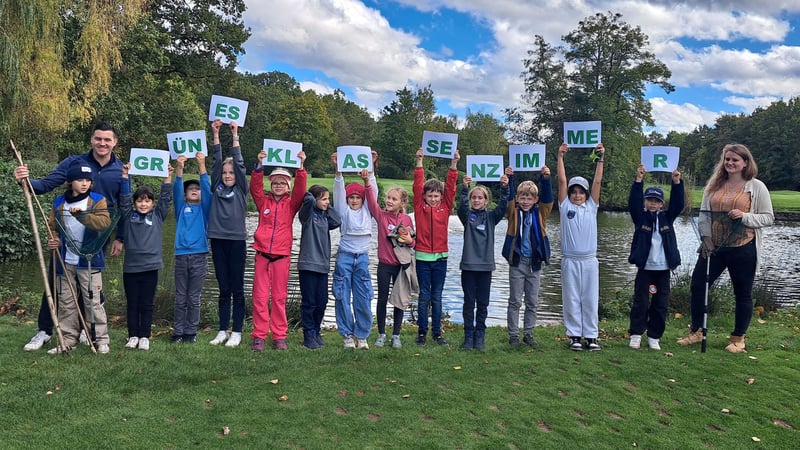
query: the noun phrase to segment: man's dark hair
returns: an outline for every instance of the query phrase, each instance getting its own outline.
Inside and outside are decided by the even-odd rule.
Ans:
[[[114,136],[118,141],[119,137],[119,132],[114,126],[107,122],[98,122],[94,127],[92,131],[92,134],[94,134],[94,131],[100,130],[101,131],[112,131],[114,134]]]

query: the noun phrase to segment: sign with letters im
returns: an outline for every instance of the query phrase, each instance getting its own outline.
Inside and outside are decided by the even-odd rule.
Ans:
[[[248,102],[243,100],[216,95],[212,95],[208,119],[212,122],[218,118],[224,123],[228,124],[235,121],[239,127],[244,127],[248,106]]]
[[[545,145],[541,144],[539,145],[509,145],[509,164],[512,168],[514,172],[531,171],[540,171],[545,164]]]
[[[266,157],[261,161],[263,166],[274,166],[296,168],[300,168],[300,160],[298,155],[302,149],[303,144],[295,142],[270,139],[264,139],[263,144],[263,149],[266,153]]]
[[[197,153],[202,153],[208,156],[207,148],[206,135],[204,130],[191,131],[172,133],[167,133],[168,148],[170,152],[170,156],[174,160],[180,156],[184,156],[188,158],[195,158]]]
[[[466,160],[466,174],[475,181],[499,181],[502,175],[504,175],[503,156],[499,155],[467,155]]]
[[[602,142],[602,138],[601,131],[602,125],[600,121],[589,121],[585,122],[564,122],[564,142],[571,148],[593,148]]]
[[[680,153],[680,148],[671,146],[643,146],[641,149],[641,161],[646,171],[651,172],[657,171],[666,172],[671,172],[678,168]]]
[[[154,149],[132,148],[130,152],[130,157],[131,167],[129,170],[129,175],[139,175],[160,177],[165,178],[170,175],[168,167],[170,159],[170,153],[166,151]]]

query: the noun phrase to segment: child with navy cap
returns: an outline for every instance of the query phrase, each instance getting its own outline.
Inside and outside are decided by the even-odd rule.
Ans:
[[[629,346],[634,349],[640,349],[642,335],[647,332],[649,349],[660,350],[660,339],[664,332],[670,292],[670,273],[681,264],[673,222],[683,209],[685,204],[683,184],[678,170],[672,171],[672,182],[668,209],[664,211],[665,200],[663,190],[656,186],[652,186],[643,191],[644,166],[640,164],[629,194],[629,211],[635,227],[629,258],[629,262],[636,265],[638,269],[634,286],[634,295],[630,315],[630,339]]]

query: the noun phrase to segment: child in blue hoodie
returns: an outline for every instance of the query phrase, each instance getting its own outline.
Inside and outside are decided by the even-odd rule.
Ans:
[[[176,343],[182,342],[195,343],[200,317],[201,294],[208,271],[207,257],[209,250],[207,230],[212,198],[210,179],[205,166],[206,155],[198,152],[195,158],[199,167],[199,180],[183,180],[183,173],[187,158],[183,155],[178,156],[175,181],[173,186],[174,212],[176,220],[175,241],[175,279],[174,328],[171,342]]]

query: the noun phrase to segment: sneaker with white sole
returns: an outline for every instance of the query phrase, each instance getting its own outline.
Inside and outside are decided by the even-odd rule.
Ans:
[[[356,346],[355,341],[352,335],[347,335],[344,339],[344,348],[347,349],[354,349]]]
[[[139,339],[138,345],[138,349],[146,351],[150,349],[150,339],[145,337],[143,337]]]
[[[648,338],[648,345],[650,349],[655,350],[661,350],[660,343],[660,339]]]
[[[24,347],[24,351],[32,351],[41,349],[46,343],[50,341],[51,336],[42,330],[38,331]]]
[[[125,343],[125,348],[134,349],[138,347],[139,343],[139,338],[134,336],[135,337],[129,337],[126,344]]]
[[[241,332],[231,332],[230,336],[225,344],[226,347],[237,347],[241,342]]]
[[[629,347],[633,349],[640,349],[641,343],[642,335],[630,335]]]
[[[58,354],[67,353],[74,349],[73,348],[68,346],[65,348],[59,347],[61,346],[57,346],[47,351],[47,354],[55,355]]]
[[[108,354],[110,351],[109,345],[107,344],[98,344],[97,347],[97,352],[101,354]]]
[[[364,339],[357,339],[357,344],[356,348],[362,350],[368,350],[369,348],[369,346],[366,338]]]
[[[79,338],[79,343],[85,345],[89,346],[89,341],[85,330],[81,330],[81,332]]]
[[[386,334],[379,334],[379,335],[375,342],[375,346],[378,347],[384,347],[386,342],[386,338],[387,338]]]
[[[210,345],[218,345],[222,344],[228,339],[229,335],[227,331],[226,330],[222,330],[220,331],[219,331],[214,339],[210,341]]]
[[[570,339],[570,343],[568,348],[573,351],[582,351],[583,349],[581,342],[581,338],[579,337],[571,337]]]
[[[590,351],[599,351],[601,350],[601,346],[599,344],[598,340],[595,338],[587,338],[586,341],[586,348]]]
[[[392,348],[397,349],[401,348],[402,346],[399,335],[392,335],[391,338],[391,344]]]

